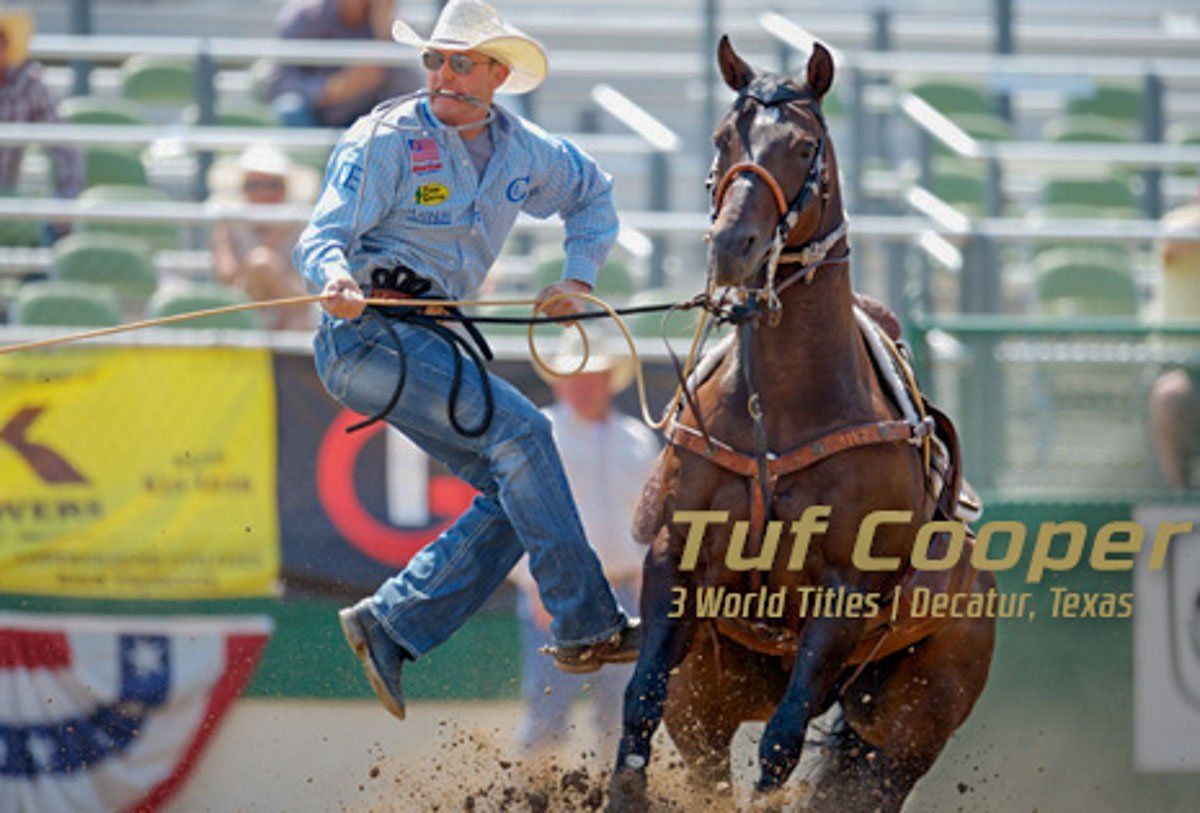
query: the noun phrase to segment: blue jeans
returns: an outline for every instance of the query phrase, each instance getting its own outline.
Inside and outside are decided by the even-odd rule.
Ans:
[[[615,754],[621,731],[624,692],[636,664],[609,665],[594,674],[570,674],[557,669],[549,659],[539,653],[538,649],[549,642],[547,634],[534,622],[530,600],[522,590],[518,595],[522,658],[522,695],[525,705],[524,716],[518,732],[519,747],[527,754],[536,754],[541,748],[561,746],[569,736],[568,721],[572,704],[583,692],[590,705],[590,714],[596,738],[597,753],[606,757]],[[633,582],[613,586],[619,600],[627,606],[635,606],[638,599],[636,586]]]
[[[315,127],[320,126],[316,116],[316,110],[299,93],[289,92],[279,96],[271,102],[271,109],[276,120],[282,127]]]
[[[488,431],[473,439],[457,433],[448,421],[448,404],[455,354],[460,352],[424,328],[402,322],[393,323],[406,355],[407,373],[403,395],[385,419],[431,456],[481,492],[458,521],[413,557],[404,570],[382,584],[369,605],[388,634],[416,658],[444,641],[481,606],[526,551],[544,605],[553,618],[551,630],[559,646],[587,645],[609,638],[626,622],[594,551],[586,539],[546,417],[512,385],[488,372],[495,410]],[[351,322],[325,316],[314,341],[316,370],[327,391],[346,408],[362,414],[375,414],[389,402],[399,374],[399,359],[380,315],[371,312]],[[460,423],[468,428],[480,424],[485,404],[481,381],[473,365],[464,360],[463,379],[457,403]]]

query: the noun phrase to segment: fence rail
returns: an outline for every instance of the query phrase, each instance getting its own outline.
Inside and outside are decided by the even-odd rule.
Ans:
[[[116,145],[146,145],[167,141],[195,150],[216,150],[235,149],[266,142],[284,149],[327,148],[334,146],[345,130],[338,128],[290,128],[228,127],[212,125],[126,125],[36,124],[0,122],[0,145],[34,145],[63,144],[79,146]],[[567,136],[584,150],[593,153],[626,154],[648,154],[657,151],[639,136],[626,134],[574,133]]]

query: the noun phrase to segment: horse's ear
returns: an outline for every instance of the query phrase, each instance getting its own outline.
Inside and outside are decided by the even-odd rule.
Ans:
[[[724,80],[729,87],[735,91],[740,91],[750,83],[754,77],[754,71],[734,50],[727,35],[721,35],[718,47],[718,61]]]
[[[831,53],[820,43],[814,41],[812,52],[807,67],[807,83],[812,94],[818,99],[823,98],[832,85],[834,76],[834,65]]]

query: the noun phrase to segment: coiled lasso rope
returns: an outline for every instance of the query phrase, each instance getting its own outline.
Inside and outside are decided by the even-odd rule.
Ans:
[[[453,300],[419,299],[364,298],[363,305],[387,308],[414,307],[423,309],[483,306],[533,306],[534,316],[528,320],[527,341],[532,363],[549,376],[557,378],[569,377],[584,371],[590,356],[589,340],[580,319],[589,315],[584,314],[538,319],[537,315],[552,303],[565,299],[581,299],[595,305],[617,324],[629,349],[634,368],[642,420],[653,430],[661,430],[679,405],[687,377],[694,367],[696,354],[701,344],[709,314],[705,311],[699,320],[691,340],[681,381],[659,420],[651,418],[646,392],[642,362],[632,335],[620,312],[601,298],[589,293],[577,292],[563,292],[551,296],[540,302],[535,299]],[[319,303],[340,298],[340,294],[316,294],[234,304],[77,332],[60,336],[0,346],[0,356],[43,349],[214,316],[282,307]],[[549,322],[573,322],[572,326],[579,332],[583,349],[581,361],[574,370],[557,371],[544,361],[537,349],[534,332],[537,325]],[[694,304],[689,302],[658,308],[672,310],[690,307]],[[447,318],[433,314],[433,318]]]

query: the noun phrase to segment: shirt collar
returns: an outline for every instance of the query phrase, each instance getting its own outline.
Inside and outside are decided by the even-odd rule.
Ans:
[[[498,132],[507,133],[511,126],[510,115],[501,105],[493,102],[492,106],[496,113],[495,117],[489,128],[494,147],[498,142]],[[433,129],[445,131],[446,126],[433,112],[429,104],[429,98],[421,98],[417,106],[417,113],[423,124]]]

